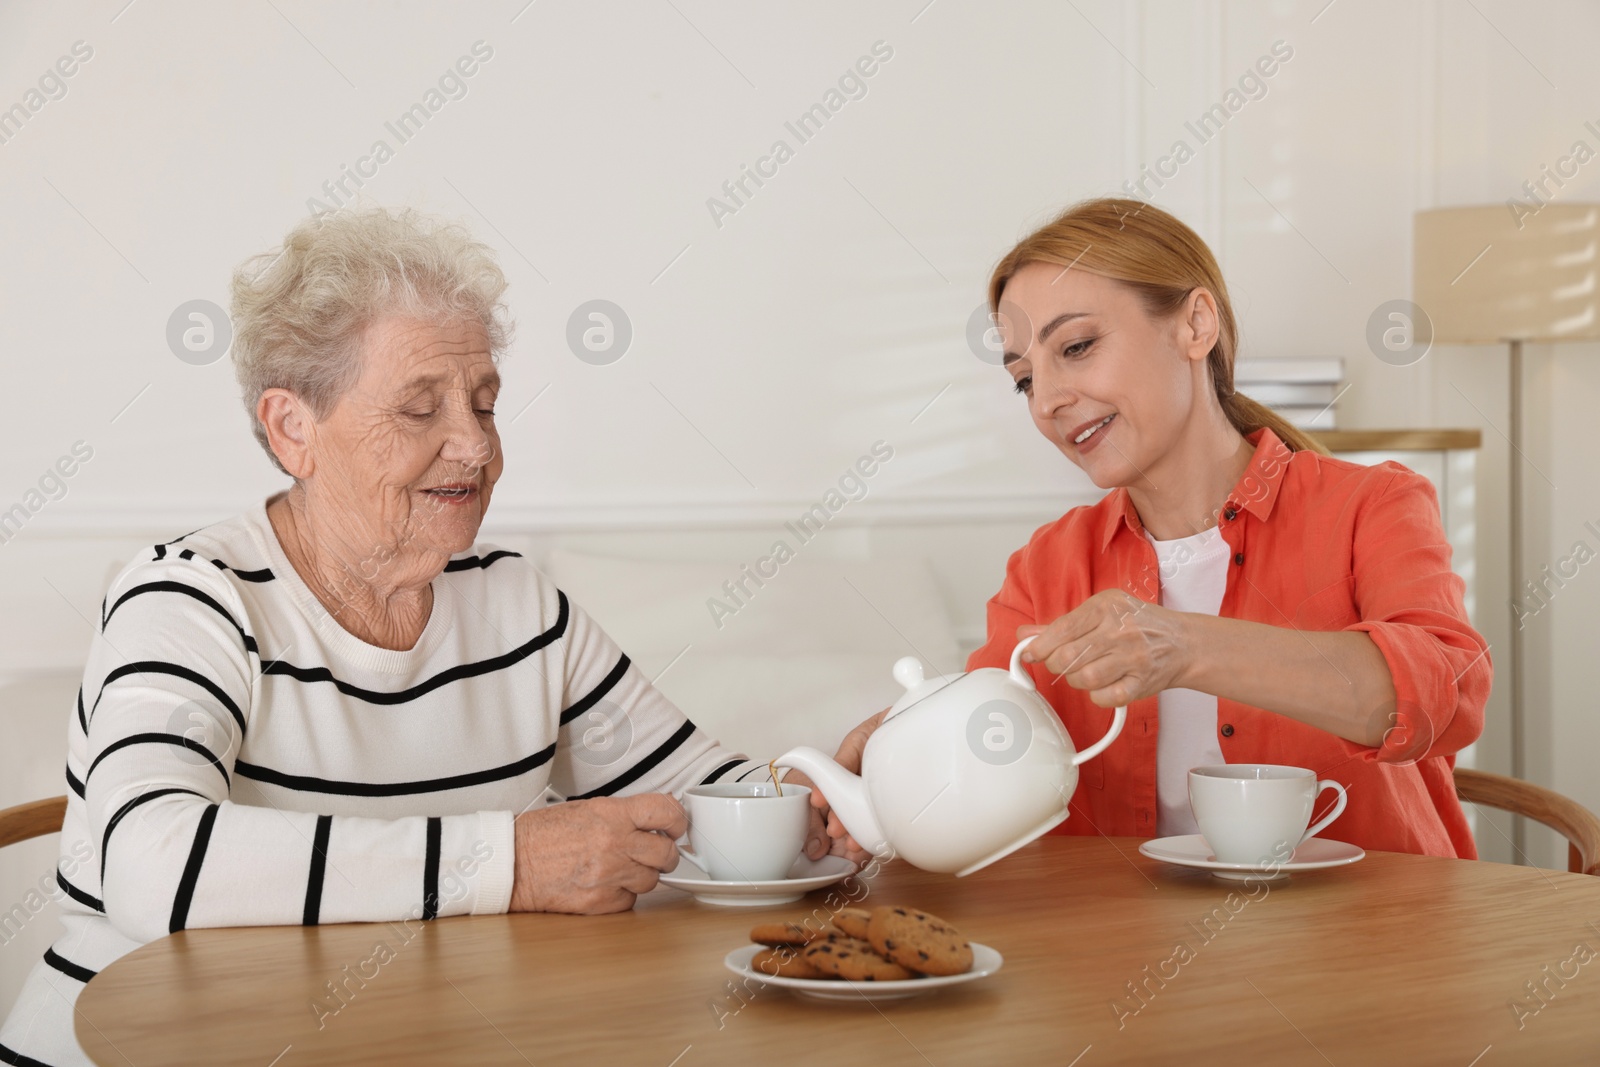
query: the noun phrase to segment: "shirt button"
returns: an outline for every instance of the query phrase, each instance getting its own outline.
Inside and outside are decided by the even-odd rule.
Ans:
[[[1222,736],[1227,737],[1231,737],[1234,733],[1234,728],[1232,724],[1223,724],[1220,729]]]
[[[1237,514],[1236,508],[1230,505],[1225,508],[1224,517],[1227,521],[1231,521],[1235,519]]]
[[[1236,554],[1234,558],[1234,564],[1242,566],[1244,560],[1244,555],[1242,552]]]

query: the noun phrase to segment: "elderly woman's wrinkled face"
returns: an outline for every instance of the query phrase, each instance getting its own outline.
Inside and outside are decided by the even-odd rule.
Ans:
[[[349,528],[336,534],[347,548],[402,555],[461,552],[473,544],[503,464],[493,413],[501,382],[482,325],[473,320],[440,323],[392,315],[374,322],[365,335],[359,378],[316,429],[314,492],[347,518]]]

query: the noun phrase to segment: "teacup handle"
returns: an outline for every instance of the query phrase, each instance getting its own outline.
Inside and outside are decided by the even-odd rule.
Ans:
[[[1343,813],[1347,804],[1347,793],[1345,787],[1337,781],[1331,780],[1319,780],[1317,784],[1318,788],[1317,797],[1320,798],[1321,792],[1329,787],[1338,791],[1338,798],[1331,812],[1308,829],[1297,844],[1302,844],[1322,831]]]
[[[687,859],[702,871],[710,874],[709,868],[699,855],[694,852],[680,843],[676,846],[679,853],[683,858]]]

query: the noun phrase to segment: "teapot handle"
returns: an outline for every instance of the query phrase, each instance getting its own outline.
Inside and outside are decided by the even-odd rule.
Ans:
[[[1035,690],[1036,687],[1031,676],[1022,666],[1020,657],[1025,648],[1039,636],[1035,634],[1024,639],[1017,644],[1011,656],[1009,670],[1013,682],[1027,690]]]
[[[1115,740],[1122,730],[1126,720],[1126,706],[1118,706],[1115,710],[1112,724],[1106,733],[1098,742],[1086,749],[1075,754],[1071,761],[1074,766],[1080,765],[1100,753]]]
[[[1074,755],[1071,761],[1074,766],[1079,765],[1099,754],[1116,739],[1125,725],[1126,717],[1126,706],[1120,706],[1115,709],[1113,721],[1105,735],[1093,745]],[[1012,654],[1010,664],[1010,673],[1014,683],[1028,690],[1037,691],[1032,678],[1022,667],[1020,657],[1023,651],[1039,635],[1035,634],[1018,643]]]

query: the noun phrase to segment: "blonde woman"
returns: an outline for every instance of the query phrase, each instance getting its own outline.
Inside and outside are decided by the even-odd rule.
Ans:
[[[1004,367],[1038,431],[1108,495],[1041,528],[1009,560],[1003,585],[988,604],[988,639],[967,667],[1004,666],[1019,639],[1039,635],[1023,656],[1080,749],[1105,733],[1113,706],[1129,706],[1122,736],[1086,768],[1060,832],[1153,838],[1197,832],[1186,794],[1190,767],[1224,763],[1295,764],[1347,786],[1348,810],[1321,835],[1369,848],[1450,857],[1475,857],[1474,844],[1452,784],[1453,755],[1480,735],[1491,676],[1487,644],[1468,622],[1433,489],[1425,478],[1393,462],[1367,467],[1331,458],[1306,435],[1233,388],[1238,327],[1218,265],[1203,241],[1177,218],[1138,200],[1100,199],[1078,204],[1021,241],[994,269],[988,292],[1005,344]],[[839,759],[854,768],[880,712],[847,737]],[[846,836],[835,816],[829,833]]]

